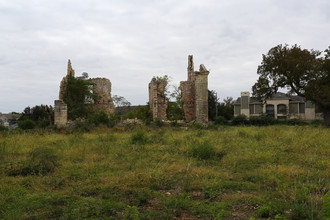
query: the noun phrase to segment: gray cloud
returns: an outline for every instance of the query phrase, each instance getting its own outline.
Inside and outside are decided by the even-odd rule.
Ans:
[[[187,55],[194,54],[195,68],[201,63],[211,70],[209,77],[209,88],[218,92],[221,99],[229,96],[238,97],[241,90],[249,90],[257,78],[256,70],[261,61],[261,55],[280,43],[299,44],[303,47],[324,50],[329,46],[330,22],[329,12],[330,4],[325,0],[308,1],[304,0],[277,1],[273,0],[232,1],[206,0],[190,0],[176,1],[172,0],[154,1],[150,0],[108,1],[104,0],[70,1],[30,0],[32,1],[13,0],[0,2],[0,112],[21,111],[27,106],[33,106],[39,104],[51,104],[58,97],[59,83],[66,72],[67,58],[71,60],[76,73],[88,72],[91,77],[104,76],[111,80],[113,94],[122,95],[134,104],[144,104],[148,99],[147,85],[153,75],[169,74],[175,84],[186,79]]]

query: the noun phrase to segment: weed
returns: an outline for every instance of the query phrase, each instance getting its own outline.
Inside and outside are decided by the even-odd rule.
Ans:
[[[192,146],[191,149],[191,154],[192,156],[197,158],[201,160],[207,160],[215,156],[215,150],[213,146],[210,141],[204,141],[201,143],[197,143],[197,144]]]
[[[123,219],[126,220],[137,220],[141,219],[139,217],[139,212],[136,206],[130,206],[128,205],[125,212]]]
[[[146,132],[142,130],[138,130],[138,131],[132,134],[130,139],[132,144],[144,145],[148,143],[149,141],[148,137]]]

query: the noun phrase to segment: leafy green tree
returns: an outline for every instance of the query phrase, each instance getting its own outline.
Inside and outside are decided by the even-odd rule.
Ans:
[[[234,102],[232,97],[228,97],[222,100],[224,101],[218,104],[218,116],[223,116],[226,120],[230,120],[234,118]]]
[[[85,118],[93,112],[93,108],[92,104],[98,100],[99,98],[98,94],[94,93],[92,88],[93,88],[94,83],[88,79],[88,73],[83,73],[81,77],[68,76],[67,92],[67,96],[64,98],[64,102],[68,105],[68,118],[71,119],[81,118]]]
[[[330,47],[326,50],[323,57],[321,51],[302,49],[299,45],[294,45],[290,47],[287,45],[278,45],[278,46],[271,48],[266,55],[263,55],[262,61],[257,70],[259,77],[257,81],[252,88],[253,95],[261,100],[269,98],[278,91],[279,88],[285,88],[289,89],[289,93],[296,94],[303,97],[315,103],[323,113],[327,126],[330,126]]]
[[[212,91],[208,90],[208,114],[209,120],[214,121],[216,117],[216,112],[217,106],[216,108],[217,102],[218,101],[216,96],[216,92],[213,90]]]
[[[167,116],[169,120],[182,120],[184,119],[184,115],[182,97],[181,91],[177,86],[173,85],[172,86],[173,90],[169,95],[168,101]],[[171,101],[172,99],[174,101]],[[170,99],[171,97],[171,100]]]
[[[49,116],[48,112],[47,111],[47,106],[45,105],[37,105],[33,107],[26,107],[22,113],[21,118],[20,116],[19,121],[30,120],[32,120],[37,126],[41,127],[45,127],[49,125],[50,125]]]

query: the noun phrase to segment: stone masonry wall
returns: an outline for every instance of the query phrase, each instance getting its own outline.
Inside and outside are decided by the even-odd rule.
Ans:
[[[109,79],[103,78],[92,78],[94,79],[89,79],[96,85],[93,85],[93,92],[98,94],[100,97],[100,99],[92,104],[95,110],[103,109],[107,112],[109,113],[113,113],[115,111],[115,107],[111,96],[111,83]],[[75,72],[73,68],[72,67],[71,62],[72,61],[68,60],[67,74],[62,80],[60,85],[59,100],[64,100],[67,95],[68,77],[71,76],[75,77]]]
[[[59,127],[65,127],[67,123],[67,104],[66,104],[61,100],[55,100],[54,109],[54,124],[58,126]]]
[[[149,101],[150,109],[152,113],[154,119],[158,118],[162,120],[167,120],[166,109],[167,111],[167,104],[165,96],[165,89],[167,85],[167,81],[165,80],[158,80],[154,77],[149,84]]]
[[[94,102],[94,109],[96,110],[103,109],[107,112],[109,113],[113,113],[115,111],[115,107],[111,96],[111,83],[109,79],[103,78],[94,78],[90,80],[96,85],[93,85],[93,92],[98,94],[100,97],[100,99],[98,101]]]
[[[199,124],[204,124],[208,123],[208,76],[209,72],[202,63],[199,71],[194,71],[193,55],[188,55],[188,66],[187,70],[188,74],[188,80],[180,82],[180,87],[182,94],[183,108],[185,115],[185,120],[188,122],[196,120]]]

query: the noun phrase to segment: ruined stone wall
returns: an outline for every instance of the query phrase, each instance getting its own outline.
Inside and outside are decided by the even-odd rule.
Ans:
[[[64,100],[64,99],[67,95],[68,76],[73,76],[73,77],[75,76],[75,72],[73,68],[72,67],[70,59],[68,61],[67,71],[67,75],[66,76],[62,78],[60,85],[59,98],[59,100]]]
[[[103,109],[107,112],[109,113],[113,113],[115,111],[115,107],[111,96],[111,83],[109,79],[103,78],[92,78],[94,79],[89,79],[96,85],[93,85],[93,92],[98,94],[100,97],[100,99],[94,102],[94,100],[90,103],[92,103],[95,110]],[[62,80],[60,85],[59,100],[64,100],[67,95],[68,77],[70,76],[75,77],[75,72],[73,68],[72,67],[71,62],[72,61],[68,60],[67,74]]]
[[[201,65],[200,66],[200,71],[196,72],[195,87],[196,113],[196,121],[199,123],[203,124],[208,122],[208,78],[209,70],[208,72],[203,64]]]
[[[149,101],[150,109],[152,113],[153,117],[153,119],[158,118],[162,120],[167,120],[166,109],[167,111],[167,104],[165,96],[165,89],[167,85],[167,81],[165,80],[158,80],[154,77],[149,84]]]
[[[107,112],[110,113],[114,113],[115,109],[111,95],[111,83],[109,79],[103,78],[94,78],[90,80],[94,83],[93,88],[93,92],[98,94],[100,97],[100,99],[95,102],[94,103],[94,109],[96,110],[103,109]]]
[[[180,87],[182,94],[183,108],[185,115],[185,120],[188,122],[196,120],[199,123],[204,124],[208,122],[208,76],[209,72],[202,63],[199,71],[194,71],[193,55],[188,55],[188,66],[187,70],[188,74],[188,80],[180,82]]]
[[[55,100],[54,109],[54,124],[58,126],[59,127],[65,127],[67,123],[67,104],[66,104],[61,100]]]

